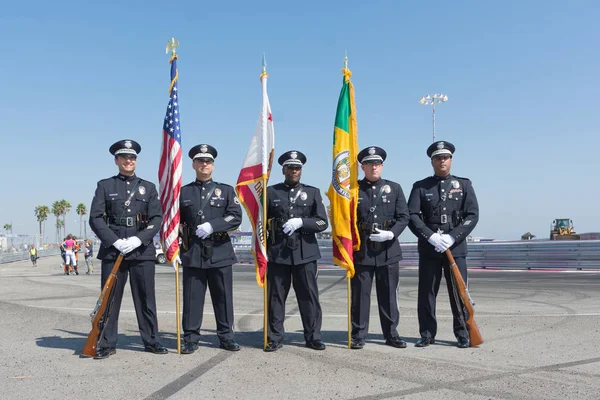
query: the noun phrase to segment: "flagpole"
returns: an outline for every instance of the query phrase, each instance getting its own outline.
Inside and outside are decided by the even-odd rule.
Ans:
[[[264,339],[263,349],[265,349],[267,345],[268,337],[268,310],[267,273],[268,265],[265,270],[263,291],[264,303],[264,320],[263,322],[264,326],[264,330],[263,341]],[[263,242],[266,249],[267,243],[266,231],[267,223],[267,197],[267,179],[264,179],[263,182],[263,232]]]
[[[351,278],[348,273],[346,276],[347,280],[347,304],[348,326],[348,336],[347,334],[348,342],[348,348],[351,349],[351,327],[352,329],[351,322]],[[344,69],[348,71],[348,60],[347,53],[345,50],[344,63]]]
[[[176,271],[175,269],[176,291],[176,316],[177,338],[177,348],[178,354],[181,354],[181,333],[180,314],[180,299],[179,276],[179,264],[176,260],[175,263]]]
[[[177,251],[174,257],[176,262],[174,263],[175,269],[176,293],[175,291],[176,303],[176,316],[175,314],[176,321],[177,343],[177,350],[178,354],[181,354],[181,335],[180,312],[180,301],[179,268],[179,264],[176,259],[179,255],[179,251]],[[179,45],[179,43],[174,37],[167,42],[166,49],[166,54],[170,51],[172,52],[170,63],[172,63],[175,58],[178,58],[176,53],[176,49]]]
[[[263,319],[263,350],[266,349],[268,338],[268,308],[267,273],[268,265],[265,269],[263,291],[263,304],[264,302],[263,311],[264,316]],[[268,178],[265,178],[264,171],[263,172],[263,177],[262,194],[263,218],[262,241],[266,251],[267,241],[267,188]],[[268,76],[266,70],[266,60],[263,52],[263,61],[261,77],[261,84],[263,76]],[[263,143],[263,155],[265,150],[265,143]],[[266,110],[262,111],[266,113]],[[264,168],[264,161],[263,166]]]

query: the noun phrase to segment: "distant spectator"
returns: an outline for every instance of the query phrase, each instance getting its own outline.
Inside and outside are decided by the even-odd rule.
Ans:
[[[39,258],[37,249],[36,248],[34,244],[33,243],[29,249],[30,257],[33,267],[36,267],[37,265],[37,259]]]
[[[92,263],[93,251],[93,247],[92,243],[90,239],[85,240],[85,251],[84,255],[87,268],[86,274],[90,274],[94,272],[93,261]]]
[[[71,234],[66,237],[66,240],[62,243],[61,247],[65,250],[65,272],[64,270],[65,275],[73,275],[73,269],[76,265],[76,260],[74,250],[76,243]],[[78,276],[78,272],[77,273]]]

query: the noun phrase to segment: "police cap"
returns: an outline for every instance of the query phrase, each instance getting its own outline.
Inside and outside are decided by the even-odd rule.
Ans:
[[[282,154],[278,159],[278,163],[283,166],[290,166],[300,168],[306,163],[306,156],[302,152],[294,150],[290,150]]]
[[[117,156],[129,156],[136,157],[141,151],[141,146],[137,142],[132,140],[127,139],[125,140],[121,140],[117,142],[110,146],[109,151],[112,155]]]
[[[451,143],[443,141],[437,141],[430,145],[427,150],[427,154],[429,158],[432,158],[438,156],[446,155],[451,157],[455,151],[455,146]]]
[[[194,160],[200,158],[210,159],[214,161],[217,157],[218,153],[216,149],[212,146],[207,144],[200,144],[191,148],[188,154],[191,159]]]
[[[385,150],[379,147],[375,146],[371,146],[364,149],[359,152],[357,158],[358,162],[362,164],[379,163],[383,163],[388,155]]]

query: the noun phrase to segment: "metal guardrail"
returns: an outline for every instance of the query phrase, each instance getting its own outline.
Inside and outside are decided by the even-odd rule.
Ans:
[[[20,251],[22,252],[6,253],[0,253],[0,264],[5,263],[13,262],[17,261],[30,260],[30,255],[28,251]],[[38,250],[38,255],[40,258],[46,256],[59,255],[61,251],[57,248],[55,249]]]
[[[566,268],[585,269],[600,269],[600,240],[562,241],[524,241],[472,242],[468,244],[468,267],[514,269],[562,269]],[[401,266],[418,266],[418,260],[417,243],[402,243],[403,259],[400,263]],[[253,258],[248,244],[234,244],[239,263],[253,263]],[[332,249],[328,240],[319,240],[322,258],[320,262],[324,264],[333,264],[333,258]],[[29,260],[29,255],[27,251],[13,253],[0,253],[0,263]],[[39,257],[56,255],[60,254],[59,249],[39,250]]]
[[[566,268],[587,269],[600,269],[600,240],[564,241],[546,241],[474,242],[468,243],[468,267],[516,269],[562,269]],[[416,243],[402,243],[403,259],[399,266],[418,266],[418,252]],[[250,249],[250,245],[242,245],[236,244],[235,246],[238,263],[254,263]],[[321,264],[333,264],[332,247],[324,247],[321,242]]]

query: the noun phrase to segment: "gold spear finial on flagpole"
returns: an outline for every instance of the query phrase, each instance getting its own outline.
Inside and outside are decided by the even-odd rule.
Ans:
[[[262,77],[268,77],[268,73],[266,71],[266,66],[267,66],[265,53],[263,53],[262,62],[262,71],[259,79],[262,81]]]
[[[175,57],[176,57],[176,48],[179,47],[179,43],[177,39],[173,37],[167,42],[166,47],[166,54],[168,54],[170,50],[171,52],[172,50],[172,58]]]
[[[348,61],[347,52],[345,49],[344,63],[344,67],[342,70],[343,75],[346,82],[348,82],[352,74],[348,68]]]

